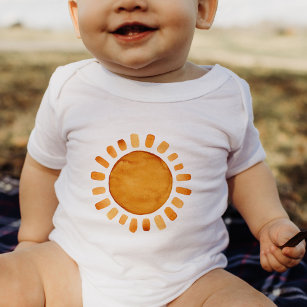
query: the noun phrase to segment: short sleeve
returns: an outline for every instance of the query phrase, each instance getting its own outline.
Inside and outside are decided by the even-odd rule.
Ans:
[[[252,101],[250,92],[248,84],[244,80],[240,79],[240,85],[242,92],[242,97],[243,107],[246,120],[243,128],[244,130],[240,144],[237,148],[230,152],[228,158],[228,169],[226,175],[227,179],[243,171],[264,160],[266,156],[263,148],[259,138],[259,134],[258,130],[254,127],[254,119],[252,105]]]
[[[56,169],[60,169],[66,164],[66,143],[59,131],[58,126],[58,121],[56,111],[55,99],[53,95],[51,95],[52,89],[52,82],[50,82],[49,86],[45,93],[36,116],[35,126],[30,135],[27,149],[32,158],[41,164],[49,168]]]

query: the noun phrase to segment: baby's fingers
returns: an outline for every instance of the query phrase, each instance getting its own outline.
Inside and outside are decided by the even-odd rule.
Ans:
[[[266,253],[267,258],[269,263],[272,268],[272,270],[279,272],[285,272],[288,268],[287,263],[288,265],[288,261],[286,259],[286,258],[289,259],[283,255],[282,254],[280,250],[276,250],[278,249],[274,246],[272,246]]]
[[[272,255],[276,260],[279,264],[287,268],[290,268],[297,265],[300,261],[303,256],[303,254],[300,258],[298,251],[294,251],[292,250],[297,248],[285,248],[281,251],[280,249],[275,246],[272,246],[270,250],[270,251]],[[291,249],[290,254],[288,250],[284,251],[284,249]],[[277,271],[279,271],[280,272],[281,271],[277,269]]]
[[[260,262],[263,269],[269,272],[272,272],[273,270],[273,269],[270,263],[267,255],[268,253],[265,251],[261,251],[260,258]]]
[[[282,254],[287,257],[294,259],[302,259],[304,256],[306,249],[305,251],[306,245],[304,241],[303,241],[295,247],[286,247],[282,249]]]

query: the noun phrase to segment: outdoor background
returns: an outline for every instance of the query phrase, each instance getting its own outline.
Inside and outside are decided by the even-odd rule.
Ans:
[[[200,64],[221,64],[231,69],[249,82],[254,99],[255,126],[259,129],[262,141],[267,153],[267,162],[271,167],[276,177],[283,204],[291,216],[300,227],[307,228],[307,143],[306,139],[307,125],[307,0],[220,0],[220,5],[215,25],[210,31],[197,31],[195,37],[189,59]],[[79,40],[74,37],[67,10],[67,0],[0,0],[0,177],[9,176],[19,178],[25,154],[29,134],[33,126],[36,112],[51,75],[57,66],[82,59],[91,57],[84,48]]]

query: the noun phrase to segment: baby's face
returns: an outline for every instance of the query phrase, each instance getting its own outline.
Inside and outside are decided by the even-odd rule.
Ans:
[[[142,77],[152,76],[172,71],[177,69],[185,64],[196,26],[200,28],[208,28],[208,24],[213,21],[217,0],[79,0],[77,1],[69,1],[71,14],[76,28],[88,50],[108,69],[116,73],[129,76]]]

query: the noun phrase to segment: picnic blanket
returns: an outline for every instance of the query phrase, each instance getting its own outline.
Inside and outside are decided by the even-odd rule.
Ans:
[[[260,265],[259,256],[259,244],[251,234],[246,224],[237,211],[231,205],[223,217],[229,231],[230,239],[230,243],[228,247],[225,251],[228,261],[227,270],[232,273],[238,276],[266,295],[280,307],[307,307],[307,254],[299,265],[283,273],[274,272],[270,273],[263,270]],[[0,253],[8,252],[13,250],[17,243],[17,234],[20,223],[20,217],[18,195],[18,180],[6,177],[0,181]]]

